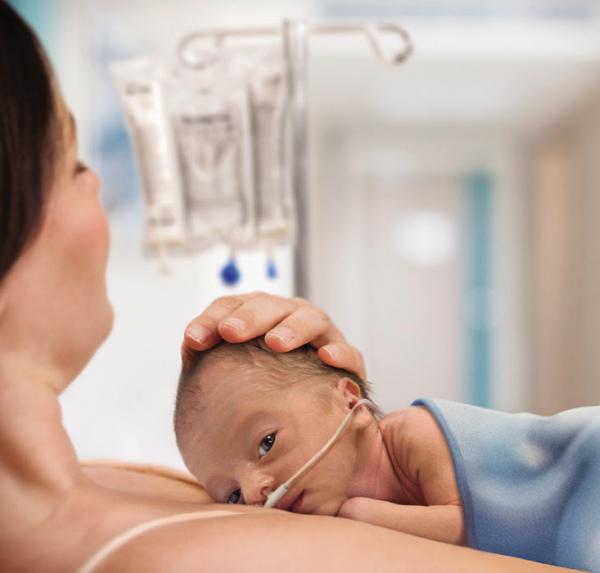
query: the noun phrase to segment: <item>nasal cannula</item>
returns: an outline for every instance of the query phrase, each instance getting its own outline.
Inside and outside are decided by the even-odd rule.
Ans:
[[[319,462],[331,448],[349,425],[357,408],[363,405],[374,408],[373,403],[367,399],[359,399],[348,413],[337,429],[324,446],[295,473],[286,481],[268,495],[264,507],[267,508],[274,508],[277,504],[293,485]]]

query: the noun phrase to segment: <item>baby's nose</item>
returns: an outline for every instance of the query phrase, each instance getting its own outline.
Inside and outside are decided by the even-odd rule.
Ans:
[[[266,501],[268,496],[273,489],[274,484],[274,480],[272,476],[262,474],[259,476],[251,476],[248,484],[247,493],[244,493],[244,497],[247,505],[263,506]]]

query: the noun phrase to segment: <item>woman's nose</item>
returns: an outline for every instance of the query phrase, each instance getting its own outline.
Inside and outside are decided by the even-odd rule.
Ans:
[[[94,170],[90,169],[88,171],[88,175],[90,179],[90,184],[97,193],[100,190],[101,186],[101,182],[100,178]]]
[[[274,477],[263,473],[258,474],[251,472],[246,479],[246,483],[242,483],[242,491],[246,505],[256,505],[263,506],[268,496],[274,488]]]

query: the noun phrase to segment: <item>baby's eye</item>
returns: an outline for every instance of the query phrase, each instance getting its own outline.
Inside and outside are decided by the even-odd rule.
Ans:
[[[239,504],[241,499],[241,490],[239,489],[235,489],[229,496],[227,500],[228,505],[229,504]]]
[[[276,433],[272,433],[264,437],[259,446],[258,451],[261,458],[269,452],[275,442]]]

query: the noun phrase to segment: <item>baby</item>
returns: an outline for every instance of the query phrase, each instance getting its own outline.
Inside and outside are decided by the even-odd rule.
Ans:
[[[262,338],[239,344],[222,343],[211,350],[197,353],[186,362],[180,378],[175,409],[175,429],[178,446],[188,468],[217,502],[264,505],[268,495],[291,476],[326,443],[355,404],[362,398],[369,398],[369,385],[353,374],[324,365],[310,345],[284,354],[271,352]],[[446,542],[464,543],[463,514],[449,449],[436,421],[425,408],[413,407],[382,416],[378,409],[361,405],[355,411],[351,423],[326,455],[283,496],[276,508],[299,513],[347,517]]]

